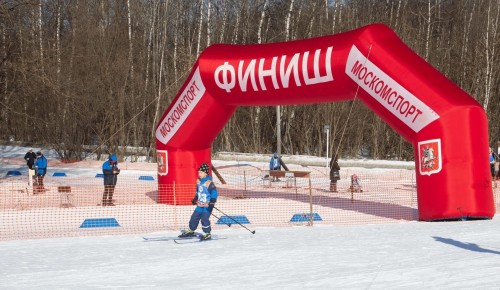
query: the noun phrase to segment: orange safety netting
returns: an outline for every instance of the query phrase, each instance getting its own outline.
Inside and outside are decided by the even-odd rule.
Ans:
[[[295,177],[291,174],[284,174],[275,181],[266,169],[246,164],[218,166],[217,170],[223,180],[214,175],[214,179],[219,195],[216,207],[211,218],[213,230],[228,228],[228,224],[232,224],[232,228],[240,227],[234,221],[240,222],[249,228],[268,226],[273,227],[326,224],[335,225],[387,223],[418,220],[415,176],[414,170],[398,169],[375,169],[341,168],[341,178],[337,185],[338,192],[331,192],[327,169],[316,167],[290,167],[291,171],[308,173],[302,177]],[[113,206],[102,206],[104,187],[102,178],[95,174],[71,176],[45,176],[44,191],[28,184],[26,176],[5,178],[0,185],[0,240],[79,236],[145,233],[186,228],[194,206],[178,206],[177,195],[195,196],[195,183],[158,188],[156,176],[140,175],[136,173],[122,171],[113,194]],[[158,203],[158,191],[167,191],[173,200],[172,204]],[[351,177],[354,173],[359,176],[361,188],[351,188]],[[500,190],[494,186],[495,204],[499,202]]]

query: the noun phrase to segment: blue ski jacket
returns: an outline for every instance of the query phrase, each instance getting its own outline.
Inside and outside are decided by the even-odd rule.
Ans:
[[[274,153],[273,157],[270,159],[269,168],[271,170],[281,170],[281,159],[278,155],[277,153]]]
[[[104,185],[116,185],[117,181],[117,175],[113,173],[113,169],[118,169],[118,160],[116,155],[111,155],[109,159],[103,163],[102,168],[103,173],[104,177]],[[111,163],[110,161],[114,161],[117,163],[111,164]]]
[[[34,164],[37,168],[37,175],[45,175],[48,163],[46,158],[42,155],[41,157],[37,158]]]
[[[211,176],[208,176],[204,178],[197,178],[197,184],[195,198],[200,203],[215,202],[218,196],[218,193]],[[201,212],[211,212],[211,207],[203,207],[197,206],[194,211]]]

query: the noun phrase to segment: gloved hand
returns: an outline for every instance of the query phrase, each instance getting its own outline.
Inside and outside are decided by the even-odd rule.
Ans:
[[[196,205],[197,203],[197,198],[196,197],[191,200],[192,205]]]
[[[208,207],[210,214],[213,210],[214,206],[216,202],[216,199],[214,198],[212,198],[208,204],[209,205]]]

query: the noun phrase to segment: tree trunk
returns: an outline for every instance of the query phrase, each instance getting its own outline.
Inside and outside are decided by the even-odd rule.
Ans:
[[[484,93],[485,91],[485,96],[483,104],[484,109],[487,113],[491,96],[494,78],[493,73],[493,68],[495,63],[496,58],[497,58],[494,44],[498,43],[497,38],[497,34],[499,21],[500,7],[500,1],[497,1],[496,10],[497,11],[493,11],[492,2],[494,1],[489,1],[488,9],[487,14],[487,26],[485,32],[485,55],[486,59],[484,84],[485,86]]]
[[[198,57],[200,53],[201,44],[201,40],[203,21],[203,0],[200,0],[199,11],[199,15],[198,32],[198,36],[196,53],[196,57]]]
[[[159,47],[160,59],[160,63],[158,69],[159,69],[158,73],[157,96],[155,110],[152,127],[151,133],[152,143],[154,142],[155,138],[155,130],[159,115],[160,106],[161,102],[161,97],[163,92],[162,85],[163,73],[164,69],[165,53],[166,53],[165,49],[167,42],[167,38],[168,34],[167,31],[168,27],[166,19],[163,23],[163,33],[161,33],[162,37],[161,46]],[[165,14],[168,9],[168,0],[165,4]],[[153,148],[153,144],[151,144],[151,148]]]

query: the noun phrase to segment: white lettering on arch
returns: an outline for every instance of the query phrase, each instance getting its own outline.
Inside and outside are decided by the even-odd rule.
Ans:
[[[371,96],[416,133],[440,117],[437,113],[415,96],[369,60],[353,45],[350,51],[346,65],[345,73],[352,79]]]

